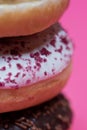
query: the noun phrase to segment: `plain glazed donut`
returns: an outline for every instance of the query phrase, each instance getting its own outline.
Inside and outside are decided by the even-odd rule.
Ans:
[[[68,5],[69,1],[69,0],[36,0],[5,0],[0,0],[0,37],[18,36],[25,35],[33,34],[37,32],[39,32],[45,29],[56,22],[61,16],[64,12]]]
[[[60,24],[56,24],[42,32],[39,33],[31,36],[11,38],[6,38],[0,39],[0,112],[3,112],[17,110],[36,105],[50,99],[58,94],[67,81],[69,77],[71,70],[72,61],[73,47],[72,43],[66,32],[58,25]]]

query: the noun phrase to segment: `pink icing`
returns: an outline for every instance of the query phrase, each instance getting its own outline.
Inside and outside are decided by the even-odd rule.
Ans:
[[[17,88],[36,83],[42,80],[47,79],[52,76],[61,72],[69,63],[71,59],[73,52],[73,48],[72,43],[66,32],[62,29],[60,27],[58,24],[56,24],[44,31],[34,35],[30,36],[15,38],[4,38],[0,40],[0,84],[0,88],[4,89],[9,88]]]

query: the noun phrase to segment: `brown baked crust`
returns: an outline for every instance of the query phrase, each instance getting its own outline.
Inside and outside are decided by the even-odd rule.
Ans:
[[[39,32],[47,28],[58,20],[63,13],[67,7],[69,3],[69,0],[50,0],[50,3],[49,0],[34,0],[36,1],[23,2],[15,4],[0,4],[0,37],[18,36],[22,35],[26,35],[33,34],[37,32]]]
[[[7,111],[11,111],[23,109],[29,107],[34,106],[41,103],[46,101],[52,98],[57,95],[64,86],[66,83],[70,75],[72,63],[70,61],[70,63],[67,68],[64,69],[66,70],[64,70],[59,74],[54,77],[51,78],[40,82],[32,85],[31,87],[26,86],[22,88],[16,89],[0,89],[0,113],[7,112]]]

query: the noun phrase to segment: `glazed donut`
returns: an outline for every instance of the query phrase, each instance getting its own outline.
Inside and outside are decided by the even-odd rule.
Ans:
[[[0,0],[0,37],[18,36],[25,35],[33,34],[37,32],[39,32],[45,29],[56,22],[61,16],[67,7],[69,2],[69,0],[36,0],[4,0]]]
[[[58,96],[48,102],[45,103],[35,107],[26,109],[21,111],[13,112],[8,113],[0,114],[0,130],[69,130],[72,123],[73,117],[73,113],[70,105],[67,99],[64,95],[60,94]]]
[[[57,23],[52,26],[44,31],[33,35],[31,36],[20,37],[10,38],[4,38],[0,39],[0,112],[10,111],[17,110],[36,105],[52,98],[57,95],[65,84],[69,77],[71,70],[72,62],[73,46],[71,41],[66,32],[62,29],[58,23]]]

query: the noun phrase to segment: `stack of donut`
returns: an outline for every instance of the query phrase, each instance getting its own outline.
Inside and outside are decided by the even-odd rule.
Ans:
[[[0,114],[0,130],[42,130],[67,130],[70,126],[72,119],[72,113],[71,109],[67,100],[60,92],[67,82],[70,76],[71,72],[72,64],[73,46],[72,42],[67,33],[61,26],[57,21],[63,14],[69,4],[69,0],[13,0],[15,1],[9,0],[0,0]]]

